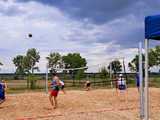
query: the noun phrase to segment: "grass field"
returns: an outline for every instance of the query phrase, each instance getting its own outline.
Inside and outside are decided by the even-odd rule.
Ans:
[[[139,96],[136,88],[129,88],[128,90],[127,99],[128,97],[127,102],[124,101],[124,97],[119,98],[116,93],[114,89],[98,89],[89,91],[75,90],[71,90],[67,91],[67,95],[60,92],[58,99],[59,104],[58,108],[54,110],[49,104],[48,95],[43,92],[28,92],[17,94],[9,94],[8,93],[6,102],[0,105],[0,111],[1,115],[0,120],[60,120],[58,119],[65,120],[139,120]],[[150,88],[150,105],[151,111],[150,109],[151,120],[159,120],[160,116],[160,89],[158,88]]]

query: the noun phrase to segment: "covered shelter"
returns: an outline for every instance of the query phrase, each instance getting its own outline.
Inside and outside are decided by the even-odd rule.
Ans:
[[[148,77],[148,57],[149,45],[149,41],[152,40],[160,40],[160,15],[156,15],[152,16],[149,16],[145,17],[145,42],[144,40],[145,44],[145,81],[144,98],[145,100],[144,103],[145,101],[144,106],[144,120],[149,120],[149,92]]]

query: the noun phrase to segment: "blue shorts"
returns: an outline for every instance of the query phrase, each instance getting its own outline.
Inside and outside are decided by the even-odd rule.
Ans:
[[[126,85],[118,85],[119,90],[126,90]]]
[[[0,92],[0,100],[5,100],[5,92]]]
[[[138,78],[136,81],[136,86],[139,87],[140,85],[140,80]]]

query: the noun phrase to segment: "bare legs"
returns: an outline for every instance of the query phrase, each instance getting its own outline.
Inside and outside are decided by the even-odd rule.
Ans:
[[[4,101],[5,103],[5,100],[1,100],[0,98],[0,103],[1,105]]]
[[[58,108],[57,107],[57,97],[55,96],[50,95],[49,98],[50,102],[54,109]],[[53,97],[54,97],[55,98],[53,98]],[[54,102],[53,100],[54,99]]]
[[[86,91],[89,91],[90,89],[90,87],[86,87]]]
[[[55,104],[54,109],[58,108],[57,107],[57,97],[54,97],[54,102]]]
[[[66,92],[63,88],[62,91],[65,95],[66,93]]]

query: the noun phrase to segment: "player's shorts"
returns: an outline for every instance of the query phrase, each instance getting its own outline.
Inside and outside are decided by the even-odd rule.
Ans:
[[[121,90],[126,90],[126,85],[118,85],[118,89]]]
[[[51,90],[51,94],[50,92],[51,96],[57,97],[58,96],[58,92],[60,91],[55,90]]]
[[[5,92],[0,92],[0,100],[5,100]]]
[[[85,86],[90,87],[91,83],[87,83],[87,85]]]
[[[138,87],[140,86],[140,82],[138,80],[136,83],[137,88]]]
[[[63,84],[61,87],[62,91],[63,90],[65,86]]]

